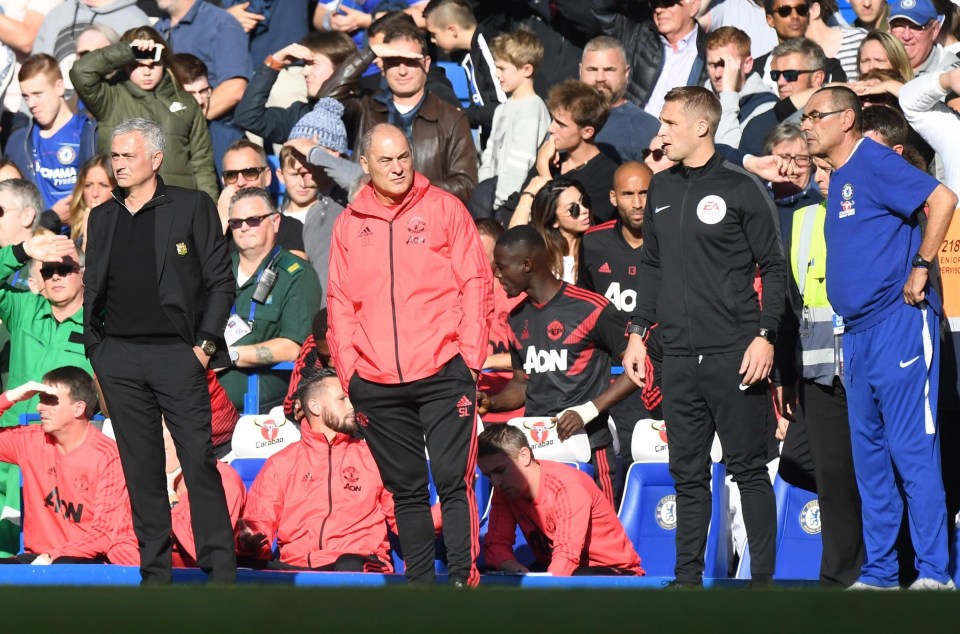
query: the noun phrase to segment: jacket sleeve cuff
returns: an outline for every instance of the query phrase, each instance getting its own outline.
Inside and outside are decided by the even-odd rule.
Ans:
[[[761,315],[759,322],[759,329],[766,329],[776,331],[779,329],[780,322],[777,318],[770,316],[765,316]]]
[[[650,328],[655,322],[637,314],[632,314],[634,315],[630,315],[628,322],[631,325],[637,325],[643,327]]]

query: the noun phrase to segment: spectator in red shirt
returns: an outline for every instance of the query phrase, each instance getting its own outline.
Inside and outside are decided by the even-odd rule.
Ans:
[[[478,462],[480,469],[490,480],[494,488],[490,511],[489,528],[483,548],[486,564],[505,572],[526,573],[531,571],[516,560],[512,549],[518,524],[536,557],[535,569],[545,570],[555,576],[606,575],[634,576],[644,574],[640,561],[611,504],[589,476],[560,463],[536,461],[523,433],[511,425],[496,425],[487,428],[479,437]]]
[[[19,465],[23,473],[24,538],[25,552],[4,562],[41,564],[60,563],[110,563],[139,566],[139,549],[133,529],[129,499],[116,444],[89,422],[98,402],[94,381],[86,371],[74,366],[65,366],[48,372],[41,383],[32,381],[0,395],[0,411],[5,411],[15,403],[40,394],[39,411],[41,424],[0,429],[0,460]]]

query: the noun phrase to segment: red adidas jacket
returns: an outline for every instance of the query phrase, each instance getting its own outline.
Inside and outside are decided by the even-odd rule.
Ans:
[[[268,559],[272,556],[269,544],[276,534],[281,561],[291,565],[314,568],[333,563],[343,554],[376,555],[391,572],[387,526],[395,531],[393,497],[384,487],[378,470],[365,442],[338,433],[332,441],[302,425],[301,439],[270,457],[266,462],[254,482],[247,497],[243,515],[244,521],[251,530],[266,535],[268,543],[254,557]]]
[[[383,384],[409,382],[435,375],[451,359],[459,353],[470,368],[480,371],[487,353],[489,327],[493,309],[491,268],[473,221],[463,204],[455,197],[431,185],[421,174],[415,174],[413,186],[401,203],[391,209],[380,204],[369,184],[338,218],[334,226],[328,280],[328,342],[344,389],[355,371],[365,380]]]
[[[589,476],[566,465],[540,460],[541,480],[537,498],[531,502],[521,498],[511,499],[495,489],[492,498],[488,531],[484,543],[484,554],[486,563],[497,568],[505,561],[515,559],[513,549],[518,524],[540,564],[547,565],[547,570],[555,576],[569,576],[580,566],[607,566],[625,569],[644,574],[640,561],[611,504]]]
[[[63,455],[52,438],[44,432],[39,424],[0,429],[0,461],[20,465],[23,477],[23,527],[25,552],[38,554],[47,553],[54,559],[63,556],[92,558],[105,555],[110,563],[139,567],[140,560],[138,543],[134,534],[129,499],[116,443],[91,424],[82,445]],[[0,412],[5,411],[13,404],[4,396],[0,394]]]

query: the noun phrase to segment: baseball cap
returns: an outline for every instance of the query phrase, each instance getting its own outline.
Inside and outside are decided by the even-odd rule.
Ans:
[[[906,19],[919,26],[925,25],[934,19],[938,17],[938,13],[934,5],[931,0],[894,0],[888,4],[890,8],[889,20],[900,18]]]

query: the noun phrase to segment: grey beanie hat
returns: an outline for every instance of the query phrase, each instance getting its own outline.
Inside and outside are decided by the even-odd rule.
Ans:
[[[312,111],[303,116],[294,126],[289,135],[288,139],[306,138],[311,140],[315,138],[320,146],[346,154],[348,150],[346,129],[341,117],[344,110],[343,105],[333,98],[325,97],[318,100]]]

